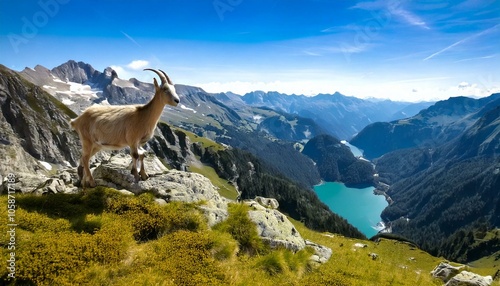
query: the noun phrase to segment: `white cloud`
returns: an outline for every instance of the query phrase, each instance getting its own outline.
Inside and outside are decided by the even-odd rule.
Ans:
[[[458,84],[458,88],[461,89],[466,89],[472,87],[472,85],[467,82],[462,82]]]
[[[130,64],[124,65],[111,65],[110,67],[116,71],[120,79],[125,79],[136,78],[140,80],[145,79],[145,75],[146,74],[141,71],[145,68],[150,64],[149,61],[145,60],[134,60],[129,63]]]
[[[145,60],[135,60],[131,62],[127,65],[127,68],[134,70],[140,70],[146,68],[149,64],[149,62]]]

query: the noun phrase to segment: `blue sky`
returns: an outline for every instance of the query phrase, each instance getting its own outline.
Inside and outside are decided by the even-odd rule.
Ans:
[[[109,66],[116,69],[120,78],[134,77],[151,82],[151,75],[141,70],[146,67],[161,68],[177,83],[199,86],[210,92],[232,91],[241,94],[253,90],[260,90],[311,95],[338,91],[344,94],[364,98],[372,97],[414,101],[445,98],[461,95],[485,96],[500,91],[500,0],[439,1],[435,0],[410,1],[398,0],[381,1],[275,0],[216,0],[106,1],[48,0],[30,1],[0,0],[0,63],[17,71],[40,64],[50,69],[71,59],[89,63],[100,71]]]

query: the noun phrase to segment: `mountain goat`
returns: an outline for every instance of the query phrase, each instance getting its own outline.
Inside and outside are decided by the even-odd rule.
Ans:
[[[90,158],[100,150],[117,150],[122,149],[128,146],[132,157],[132,168],[131,172],[134,176],[136,183],[141,179],[146,180],[148,176],[144,169],[143,159],[145,154],[138,149],[143,145],[153,136],[155,128],[164,108],[165,105],[177,106],[180,101],[179,97],[176,93],[174,85],[166,73],[161,70],[149,69],[145,69],[156,73],[161,80],[161,84],[154,78],[155,95],[147,104],[142,105],[92,106],[88,108],[79,116],[71,121],[72,128],[77,131],[82,145],[82,154],[78,168],[78,173],[83,187],[87,186],[92,187],[97,186],[90,171],[89,164]],[[137,171],[137,161],[140,165],[140,172]]]

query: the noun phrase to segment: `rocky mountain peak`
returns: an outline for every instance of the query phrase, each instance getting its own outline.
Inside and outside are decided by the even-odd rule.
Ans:
[[[82,84],[92,80],[95,77],[99,76],[99,72],[94,69],[91,65],[83,62],[77,62],[73,60],[69,60],[69,61],[59,66],[52,69],[51,72],[62,80],[78,83]]]

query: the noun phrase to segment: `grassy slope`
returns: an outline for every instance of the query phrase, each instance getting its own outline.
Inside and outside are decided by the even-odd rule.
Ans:
[[[198,164],[193,163],[189,166],[189,170],[192,172],[198,173],[210,179],[214,186],[218,187],[218,190],[221,196],[229,199],[234,200],[238,197],[238,193],[234,185],[223,179],[218,176],[215,170],[211,167],[198,162]],[[200,137],[193,133],[183,129],[177,128],[173,128],[181,131],[186,134],[189,139],[191,143],[197,143],[201,144],[202,148],[206,149],[211,148],[217,151],[225,149],[223,145],[217,143],[205,137]]]
[[[336,235],[327,235],[309,230],[298,222],[293,222],[303,237],[332,248],[333,256],[325,265],[313,266],[306,262],[311,253],[308,249],[295,254],[285,250],[266,250],[252,251],[247,246],[259,244],[251,241],[256,234],[254,226],[241,216],[247,211],[237,205],[232,206],[230,224],[211,230],[205,224],[195,205],[177,203],[164,206],[156,205],[147,193],[138,197],[126,197],[110,189],[98,188],[79,195],[54,195],[38,197],[27,195],[16,195],[16,255],[17,277],[36,282],[40,285],[54,284],[61,285],[79,284],[84,285],[191,285],[196,282],[204,285],[443,285],[430,277],[429,273],[441,260],[406,244],[385,239],[378,243],[351,239]],[[0,230],[5,234],[7,229],[7,207],[1,209]],[[3,246],[3,257],[7,257],[9,251],[5,248],[8,239],[4,234],[0,241]],[[367,244],[367,248],[353,250],[356,242]],[[491,269],[472,269],[476,272],[491,275]],[[7,196],[0,196],[0,205],[7,206]],[[380,257],[374,261],[367,255],[372,252],[377,253]],[[2,266],[0,276],[5,278],[7,268]],[[240,237],[251,232],[248,236],[250,241]]]

